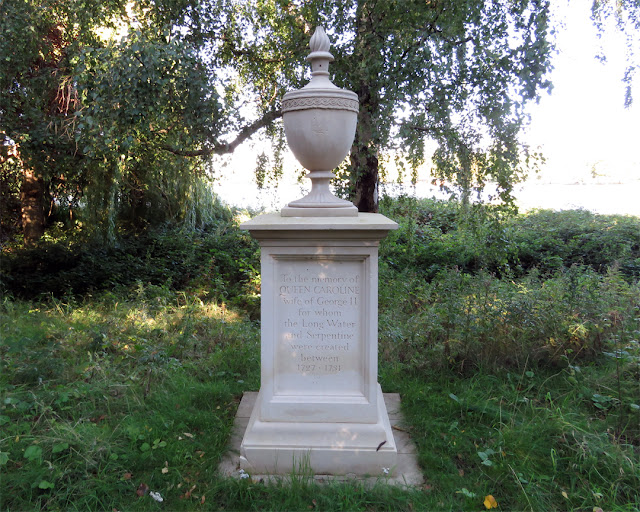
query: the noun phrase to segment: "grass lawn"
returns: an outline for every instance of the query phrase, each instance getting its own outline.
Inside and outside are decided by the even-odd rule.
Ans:
[[[400,230],[380,250],[379,378],[384,391],[401,393],[405,428],[415,441],[426,484],[419,490],[386,486],[383,478],[373,489],[355,483],[315,485],[302,473],[287,485],[268,485],[248,479],[222,479],[216,469],[228,446],[234,416],[243,391],[259,389],[260,351],[255,301],[224,294],[225,278],[209,261],[202,262],[216,278],[216,294],[203,293],[203,274],[194,271],[192,283],[180,287],[143,281],[88,293],[22,300],[7,294],[0,305],[0,458],[2,510],[381,510],[484,510],[495,505],[499,510],[640,510],[640,286],[634,270],[638,255],[620,245],[627,258],[599,268],[599,262],[567,262],[580,251],[592,255],[600,247],[618,250],[597,225],[585,243],[585,218],[575,236],[554,253],[547,226],[536,234],[535,227],[550,220],[526,218],[527,230],[511,232],[519,252],[498,252],[453,229],[432,231],[452,221],[445,208],[431,210],[428,225],[420,208],[405,216]],[[538,264],[524,269],[513,262],[517,259],[533,258]],[[181,262],[179,241],[172,239],[173,260]],[[217,257],[229,248],[203,245]],[[257,261],[243,255],[243,268],[255,268]],[[552,235],[566,236],[567,219]],[[241,236],[225,230],[232,244]],[[630,239],[624,229],[614,240]],[[155,266],[150,249],[145,257]]]
[[[581,367],[568,364],[551,369],[499,369],[465,374],[435,365],[410,368],[406,363],[383,361],[380,378],[384,391],[401,393],[407,428],[418,447],[418,457],[427,482],[423,489],[399,490],[381,484],[370,491],[357,485],[314,486],[302,476],[293,487],[269,486],[248,480],[222,480],[215,471],[228,444],[233,418],[242,392],[259,388],[259,333],[256,324],[224,308],[160,289],[138,291],[135,297],[115,302],[109,297],[80,304],[4,302],[2,326],[2,467],[2,509],[153,510],[160,509],[297,510],[473,510],[484,509],[485,496],[492,495],[501,509],[566,510],[636,510],[639,506],[640,468],[638,464],[637,343],[621,357],[608,357]],[[164,501],[158,504],[146,491],[159,492]]]

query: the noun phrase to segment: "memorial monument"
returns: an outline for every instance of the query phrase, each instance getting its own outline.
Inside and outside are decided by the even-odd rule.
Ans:
[[[377,376],[378,243],[398,224],[379,214],[359,213],[353,204],[334,196],[329,188],[332,171],[347,155],[353,142],[357,122],[358,100],[356,93],[337,88],[329,79],[328,65],[334,59],[329,50],[329,39],[319,26],[310,41],[312,76],[310,83],[301,89],[284,95],[282,108],[286,137],[294,155],[308,171],[313,187],[308,195],[287,205],[280,213],[261,215],[241,225],[258,240],[261,248],[261,388],[241,444],[240,465],[245,472],[256,474],[286,474],[303,468],[317,474],[383,475],[393,471],[396,462],[397,450]]]

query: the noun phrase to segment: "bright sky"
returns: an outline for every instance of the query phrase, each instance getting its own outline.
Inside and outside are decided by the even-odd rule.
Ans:
[[[539,177],[545,182],[561,182],[591,180],[591,168],[595,165],[598,173],[605,175],[600,180],[640,180],[640,83],[640,76],[636,77],[634,92],[635,104],[629,109],[624,109],[624,86],[621,81],[625,67],[625,42],[623,37],[613,31],[608,32],[605,38],[599,39],[590,17],[590,0],[556,0],[554,5],[565,25],[557,34],[557,47],[559,51],[554,60],[554,70],[551,77],[554,87],[551,95],[543,97],[540,103],[531,109],[532,119],[528,140],[532,146],[540,145],[549,162]],[[602,44],[608,60],[605,65],[594,58]]]

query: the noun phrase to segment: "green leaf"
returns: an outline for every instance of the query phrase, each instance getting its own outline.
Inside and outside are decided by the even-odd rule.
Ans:
[[[6,465],[9,459],[9,454],[6,452],[0,452],[0,466]]]
[[[56,486],[54,484],[46,480],[42,480],[39,484],[38,487],[41,489],[52,489]]]
[[[8,416],[4,415],[0,415],[0,425],[3,425],[9,422],[10,420],[10,418]]]
[[[150,450],[151,449],[151,445],[149,443],[145,442],[140,447],[140,451],[142,452],[146,452]]]
[[[65,442],[61,442],[63,443],[58,443],[54,445],[52,449],[52,453],[58,453],[63,451],[69,448],[69,444]]]
[[[31,460],[36,460],[41,458],[42,454],[42,449],[40,446],[36,445],[32,445],[28,447],[27,447],[23,455],[24,458]]]

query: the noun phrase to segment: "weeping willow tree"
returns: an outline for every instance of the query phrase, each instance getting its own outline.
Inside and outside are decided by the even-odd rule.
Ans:
[[[478,2],[474,0],[308,0],[153,0],[132,1],[62,0],[2,0],[0,22],[0,191],[6,205],[8,196],[16,198],[26,242],[33,242],[42,235],[46,221],[64,211],[69,217],[81,206],[95,231],[110,237],[117,218],[135,227],[161,221],[198,222],[195,206],[205,200],[203,181],[210,156],[232,152],[259,130],[266,129],[275,144],[272,154],[260,157],[258,179],[267,179],[269,169],[281,171],[283,143],[280,106],[283,93],[306,84],[308,43],[313,27],[323,24],[332,39],[334,84],[357,92],[360,103],[357,133],[349,157],[342,169],[343,189],[363,212],[377,210],[377,187],[387,154],[397,154],[413,173],[425,160],[425,141],[436,143],[433,177],[457,186],[464,200],[493,181],[504,204],[511,204],[514,185],[525,176],[534,156],[520,137],[527,120],[526,107],[552,86],[547,79],[553,48],[553,27],[548,0]],[[632,31],[626,81],[633,77],[639,8],[637,0],[599,0],[594,3],[594,20],[614,19],[621,30]]]
[[[471,1],[355,0],[340,1],[316,0],[301,3],[273,0],[233,3],[219,54],[235,66],[243,86],[253,91],[263,111],[278,103],[287,89],[299,87],[304,81],[306,45],[313,26],[322,24],[332,39],[334,84],[357,92],[360,104],[357,130],[349,158],[342,169],[343,189],[361,211],[375,211],[377,207],[377,187],[386,154],[397,154],[413,173],[425,160],[425,141],[434,142],[438,148],[433,159],[435,177],[458,187],[467,202],[473,190],[480,191],[488,181],[494,182],[504,203],[513,203],[513,186],[525,176],[534,156],[520,136],[527,119],[525,108],[551,86],[547,74],[551,69],[552,35],[549,1],[529,0],[486,2]]]
[[[113,215],[117,212],[135,228],[144,223],[193,219],[189,214],[195,201],[199,201],[205,172],[203,160],[174,155],[163,147],[201,148],[205,141],[215,140],[223,126],[217,94],[210,86],[208,74],[198,57],[197,50],[167,32],[160,36],[138,29],[119,42],[108,44],[101,48],[86,48],[79,56],[77,65],[78,89],[83,110],[77,127],[86,146],[82,153],[93,161],[88,174],[90,183],[88,201],[102,231],[109,232],[113,225]]]
[[[134,227],[167,221],[195,224],[201,221],[200,208],[211,196],[205,185],[205,153],[230,151],[218,137],[231,127],[224,116],[213,80],[214,75],[203,64],[200,46],[184,38],[184,19],[191,3],[173,0],[157,2],[85,1],[81,7],[73,0],[5,0],[2,4],[0,58],[0,159],[3,199],[15,197],[26,244],[32,244],[42,236],[46,224],[65,215],[72,220],[81,210],[85,225],[100,236],[112,240],[116,219]],[[11,215],[3,210],[3,221]]]

